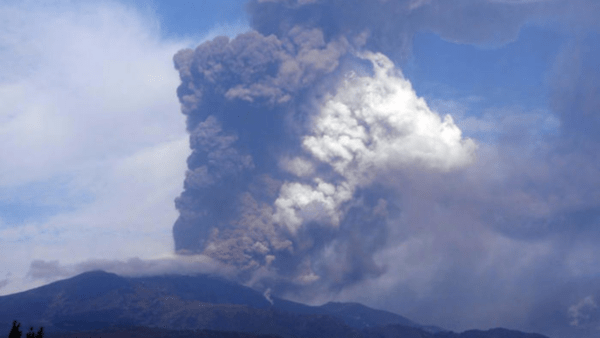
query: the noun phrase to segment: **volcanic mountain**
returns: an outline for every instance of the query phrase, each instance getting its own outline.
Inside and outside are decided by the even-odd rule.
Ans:
[[[48,337],[197,337],[309,337],[313,338],[358,337],[369,338],[382,337],[479,338],[543,338],[544,336],[500,329],[485,331],[469,331],[458,334],[435,327],[423,326],[397,314],[373,309],[357,303],[330,303],[320,306],[310,306],[273,297],[270,302],[258,291],[217,277],[204,275],[187,276],[181,275],[169,275],[145,277],[124,277],[102,271],[92,271],[27,291],[0,297],[0,332],[9,332],[13,320],[19,320],[25,326],[44,327]]]

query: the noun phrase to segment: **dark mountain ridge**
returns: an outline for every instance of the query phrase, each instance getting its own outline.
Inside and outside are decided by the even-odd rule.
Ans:
[[[151,330],[188,330],[191,338],[196,330],[232,331],[258,335],[277,335],[283,337],[365,337],[404,337],[469,338],[474,337],[497,338],[536,338],[544,336],[526,334],[514,331],[499,336],[493,331],[482,331],[481,335],[472,335],[471,331],[458,334],[433,327],[425,327],[397,314],[373,309],[357,303],[330,303],[320,306],[310,306],[273,297],[271,303],[258,291],[215,276],[201,275],[192,276],[174,275],[143,277],[124,277],[101,271],[92,271],[30,290],[0,297],[0,332],[8,332],[13,319],[19,320],[26,326],[44,326],[49,337],[65,335],[69,332],[79,332],[81,336],[92,336],[98,330],[113,330],[111,335],[121,334],[136,327]],[[155,331],[156,336],[169,335]]]

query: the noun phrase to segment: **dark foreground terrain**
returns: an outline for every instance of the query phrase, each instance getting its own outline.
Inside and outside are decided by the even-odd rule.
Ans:
[[[0,332],[10,332],[12,320],[18,320],[25,326],[44,327],[47,338],[120,337],[164,337],[177,338],[200,337],[247,338],[301,337],[320,338],[389,338],[394,337],[417,338],[544,338],[545,336],[501,329],[455,333],[436,327],[423,326],[397,314],[369,308],[358,303],[330,303],[320,306],[309,306],[277,298],[272,299],[272,305],[260,292],[222,279],[203,275],[193,276],[182,276],[176,275],[128,278],[101,271],[93,271],[24,292],[0,297]]]
[[[156,328],[140,327],[132,327],[128,328],[108,328],[100,330],[83,331],[54,333],[46,336],[48,338],[119,338],[234,338],[283,338],[283,336],[271,334],[248,333],[225,331],[201,330],[172,330]],[[525,333],[503,329],[496,329],[485,331],[474,330],[461,333],[448,332],[431,334],[418,329],[399,326],[391,326],[359,332],[352,336],[346,336],[349,338],[546,338],[545,336]],[[310,336],[296,336],[292,335],[291,337],[312,337]]]

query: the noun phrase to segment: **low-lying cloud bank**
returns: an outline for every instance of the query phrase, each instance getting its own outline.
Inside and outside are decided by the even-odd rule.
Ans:
[[[198,255],[196,256],[176,256],[153,259],[141,259],[137,257],[122,260],[92,259],[72,264],[63,265],[57,260],[50,261],[40,260],[35,260],[30,264],[27,276],[33,279],[42,279],[48,281],[67,278],[89,271],[100,270],[130,277],[162,275],[167,274],[192,275],[199,274],[212,274],[224,276],[231,278],[235,278],[235,270],[209,257]]]

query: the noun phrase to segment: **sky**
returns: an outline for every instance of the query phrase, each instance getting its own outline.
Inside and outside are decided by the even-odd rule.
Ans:
[[[276,295],[317,305],[329,301],[356,301],[403,315],[415,321],[457,330],[503,327],[546,334],[552,337],[596,337],[600,332],[600,249],[597,244],[600,237],[600,26],[600,3],[593,0],[358,0],[58,1],[8,1],[0,2],[0,16],[6,24],[0,32],[0,242],[0,295],[15,293],[96,268],[127,275],[167,273],[217,273]]]

